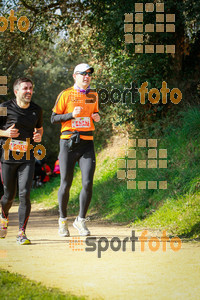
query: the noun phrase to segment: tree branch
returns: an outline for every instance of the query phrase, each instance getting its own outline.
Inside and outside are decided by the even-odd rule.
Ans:
[[[55,3],[50,4],[46,6],[39,8],[31,6],[30,5],[25,2],[27,1],[21,0],[22,3],[24,7],[28,8],[30,10],[35,12],[36,14],[40,12],[45,12],[52,8],[56,9],[60,8],[60,4],[61,5],[66,1],[62,0],[58,1]]]
[[[29,10],[33,11],[37,14],[39,11],[40,10],[36,8],[27,4],[24,0],[21,0],[22,3],[24,7],[29,9]]]

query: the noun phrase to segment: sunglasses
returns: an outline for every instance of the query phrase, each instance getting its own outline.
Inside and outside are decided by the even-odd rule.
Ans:
[[[86,72],[82,72],[76,73],[84,76],[88,75],[90,78],[92,76],[92,72],[88,72],[84,71]]]

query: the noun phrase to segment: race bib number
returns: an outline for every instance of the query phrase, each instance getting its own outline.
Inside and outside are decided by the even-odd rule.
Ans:
[[[26,152],[28,147],[28,145],[26,141],[23,141],[11,139],[9,146],[9,148],[11,151],[15,151]]]
[[[78,117],[74,120],[72,120],[72,126],[73,130],[75,128],[89,128],[90,126],[90,117]]]

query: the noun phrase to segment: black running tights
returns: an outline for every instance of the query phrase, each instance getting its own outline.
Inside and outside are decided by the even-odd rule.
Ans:
[[[72,184],[73,178],[74,169],[76,162],[78,162],[81,170],[82,178],[82,189],[79,198],[80,207],[79,216],[85,218],[92,196],[93,179],[95,168],[95,159],[94,146],[93,141],[81,140],[79,145],[73,150],[69,152],[68,145],[68,140],[61,139],[60,144],[59,163],[60,167],[61,181],[60,187],[58,193],[58,197],[60,217],[64,219],[67,215],[67,206],[69,198],[69,192]]]
[[[34,162],[24,163],[2,163],[2,173],[4,190],[4,194],[1,201],[2,211],[2,217],[7,218],[8,216],[9,210],[11,207],[16,194],[17,188],[17,183],[18,181],[19,197],[19,207],[18,211],[19,217],[19,229],[25,230],[29,216],[31,208],[30,198],[30,194],[32,183],[34,172]]]

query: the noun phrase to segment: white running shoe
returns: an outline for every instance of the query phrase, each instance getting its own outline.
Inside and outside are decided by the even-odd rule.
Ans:
[[[5,238],[7,234],[8,220],[8,219],[0,217],[0,238]]]
[[[85,224],[85,222],[89,220],[89,218],[85,219],[87,218],[81,218],[81,221],[78,216],[77,218],[76,216],[75,222],[74,220],[73,226],[78,230],[80,235],[82,236],[86,236],[90,235],[90,231],[88,229]]]
[[[70,236],[69,229],[68,231],[68,226],[67,219],[63,220],[62,218],[59,218],[59,223],[58,221],[59,225],[59,229],[58,232],[61,237],[65,237]]]
[[[24,231],[22,230],[20,231],[19,232],[17,238],[17,243],[21,245],[26,245],[31,244],[31,242],[27,237]]]

